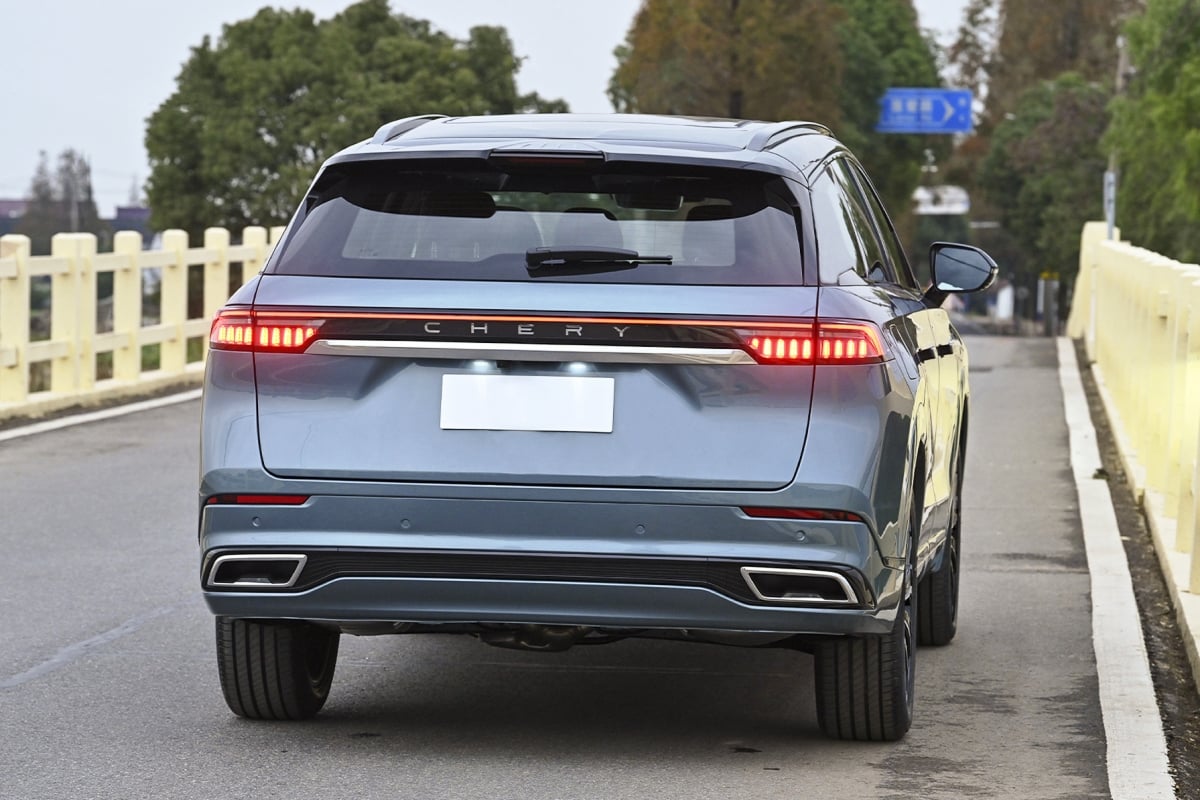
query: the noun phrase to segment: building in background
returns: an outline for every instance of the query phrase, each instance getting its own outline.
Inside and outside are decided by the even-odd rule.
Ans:
[[[150,227],[150,209],[143,206],[118,206],[113,218],[100,220],[107,224],[107,230],[99,237],[98,246],[101,251],[111,250],[111,234],[121,231],[134,231],[143,235],[143,248],[149,248],[155,237],[155,233]],[[8,199],[0,198],[0,236],[18,232],[18,227],[28,208],[29,202],[25,199]],[[67,226],[58,232],[68,232]]]
[[[150,227],[150,208],[142,206],[117,206],[114,218],[108,222],[114,234],[121,231],[134,231],[140,233],[143,238],[143,247],[147,247],[154,237],[154,233]]]
[[[18,222],[25,213],[27,201],[23,199],[0,199],[0,236],[8,234],[13,232]]]

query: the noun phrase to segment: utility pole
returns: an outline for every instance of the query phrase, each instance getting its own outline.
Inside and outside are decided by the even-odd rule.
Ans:
[[[731,27],[730,57],[729,62],[731,86],[729,101],[729,117],[739,120],[743,115],[743,93],[740,72],[739,56],[740,40],[740,24],[738,18],[739,0],[730,0],[730,7],[729,16]]]
[[[1115,149],[1110,152],[1108,167],[1104,176],[1104,205],[1107,228],[1107,238],[1111,240],[1115,238],[1116,208],[1119,163],[1117,151]],[[1116,42],[1118,53],[1118,62],[1115,83],[1115,94],[1119,96],[1124,93],[1126,76],[1129,70],[1128,50],[1125,36],[1118,36]]]
[[[68,177],[68,189],[70,208],[69,207],[70,225],[70,229],[73,233],[79,231],[78,184],[76,176],[76,171],[73,165]]]

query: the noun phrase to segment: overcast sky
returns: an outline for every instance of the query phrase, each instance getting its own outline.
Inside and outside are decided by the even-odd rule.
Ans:
[[[179,69],[205,34],[218,38],[223,24],[251,17],[262,5],[309,8],[321,19],[334,15],[352,0],[0,0],[0,199],[25,196],[41,150],[53,157],[70,146],[89,156],[100,213],[110,217],[116,205],[125,203],[135,182],[145,182],[148,171],[143,143],[145,119],[172,93]],[[623,40],[641,0],[390,0],[393,11],[428,20],[447,33],[462,39],[473,24],[506,26],[518,54],[526,59],[517,77],[520,91],[565,98],[574,112],[607,112],[612,110],[604,92],[616,62],[611,51]],[[924,26],[947,38],[958,26],[966,0],[914,0]]]

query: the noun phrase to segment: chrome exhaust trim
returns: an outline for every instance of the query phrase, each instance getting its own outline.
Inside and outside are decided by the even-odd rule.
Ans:
[[[302,554],[241,554],[220,556],[214,560],[208,572],[206,588],[223,589],[235,588],[244,589],[276,589],[292,587],[297,581],[307,561],[307,556]]]
[[[818,570],[743,566],[740,571],[749,588],[756,598],[763,602],[810,605],[858,605],[860,601],[848,580],[838,572]],[[822,587],[839,589],[842,595],[837,597],[837,592],[821,592],[816,589]],[[763,586],[763,578],[774,577],[776,586]],[[792,591],[787,590],[790,584]]]

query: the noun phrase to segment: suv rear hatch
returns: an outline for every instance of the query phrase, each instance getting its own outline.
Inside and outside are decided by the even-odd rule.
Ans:
[[[353,162],[327,167],[260,283],[253,308],[226,314],[227,337],[245,337],[254,351],[261,453],[268,471],[284,477],[514,484],[770,489],[790,483],[803,450],[811,399],[817,289],[803,286],[798,226],[784,181],[763,172],[637,164],[559,158],[550,163],[532,157],[513,164],[472,160]]]

